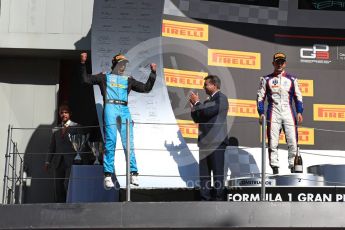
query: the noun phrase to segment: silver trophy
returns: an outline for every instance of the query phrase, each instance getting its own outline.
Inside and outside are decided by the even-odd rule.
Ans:
[[[80,154],[89,138],[89,134],[69,134],[69,138],[75,151],[76,151],[76,155],[74,159],[74,161],[76,164],[80,164],[82,163],[82,159]]]
[[[94,165],[100,165],[99,156],[103,154],[104,150],[104,146],[103,142],[88,142],[90,149],[91,147],[92,152],[96,159],[95,158]]]

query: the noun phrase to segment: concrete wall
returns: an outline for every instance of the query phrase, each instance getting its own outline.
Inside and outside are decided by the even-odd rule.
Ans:
[[[13,140],[18,142],[18,148],[19,152],[43,153],[47,151],[51,131],[50,128],[55,122],[55,114],[57,99],[57,93],[59,86],[59,59],[7,58],[0,58],[0,100],[1,108],[0,131],[0,178],[3,178],[4,168],[4,162],[6,149],[7,131],[8,125],[11,124],[15,127],[20,128],[44,128],[37,130],[33,129],[25,130],[13,130]],[[41,177],[45,177],[42,167],[44,160],[44,155],[37,155],[25,156],[26,162],[31,166],[27,169],[29,174]],[[35,183],[45,183],[46,181],[41,180],[30,183],[35,187]],[[41,197],[42,200],[49,200],[49,198]],[[1,188],[3,187],[1,182]]]
[[[1,108],[0,131],[0,197],[2,197],[3,185],[2,180],[3,178],[6,148],[7,130],[9,124],[19,128],[27,127],[39,129],[15,130],[13,134],[13,140],[18,142],[19,153],[35,153],[25,155],[25,159],[29,176],[42,178],[36,180],[32,180],[30,185],[25,192],[24,201],[35,202],[48,202],[53,200],[52,182],[44,178],[53,176],[43,172],[42,167],[44,160],[44,155],[36,153],[46,153],[48,146],[51,132],[50,128],[55,124],[55,114],[57,106],[60,70],[60,59],[75,57],[79,50],[90,50],[90,33],[94,0],[1,0],[0,17],[0,102]],[[42,188],[47,191],[42,193]]]
[[[81,49],[90,49],[90,40],[87,36],[91,28],[93,5],[93,0],[1,0],[0,23],[0,48],[22,48],[45,49],[64,49],[68,50]],[[82,37],[87,37],[85,40],[80,41]]]

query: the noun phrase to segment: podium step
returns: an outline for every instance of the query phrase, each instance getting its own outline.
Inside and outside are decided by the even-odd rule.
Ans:
[[[290,174],[282,174],[267,176],[265,182],[266,187],[273,186],[287,186],[297,187],[320,186],[325,186],[324,178],[321,176],[309,173],[292,173]],[[227,183],[229,188],[234,187],[261,187],[261,178],[258,173],[253,176],[247,177],[242,177],[230,179]]]

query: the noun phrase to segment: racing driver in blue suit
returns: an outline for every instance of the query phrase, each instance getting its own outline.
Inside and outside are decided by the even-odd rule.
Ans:
[[[131,90],[142,93],[149,93],[153,87],[156,77],[156,63],[150,64],[151,72],[146,83],[143,83],[136,80],[131,76],[124,75],[127,63],[129,62],[123,54],[118,54],[113,57],[112,61],[111,72],[92,75],[88,74],[86,67],[87,53],[81,53],[80,75],[83,82],[88,84],[99,85],[103,99],[103,114],[105,141],[105,150],[103,162],[104,172],[104,186],[106,190],[113,188],[114,184],[111,178],[112,174],[114,174],[114,157],[115,153],[117,129],[119,130],[123,147],[126,150],[126,126],[124,125],[127,118],[130,122],[130,171],[131,173],[130,178],[131,184],[138,186],[138,172],[134,150],[133,133],[133,124],[128,106],[128,95]]]

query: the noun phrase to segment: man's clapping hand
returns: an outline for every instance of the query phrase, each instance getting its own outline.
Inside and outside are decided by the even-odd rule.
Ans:
[[[198,102],[200,101],[198,93],[191,92],[189,98],[189,102],[194,105]]]

